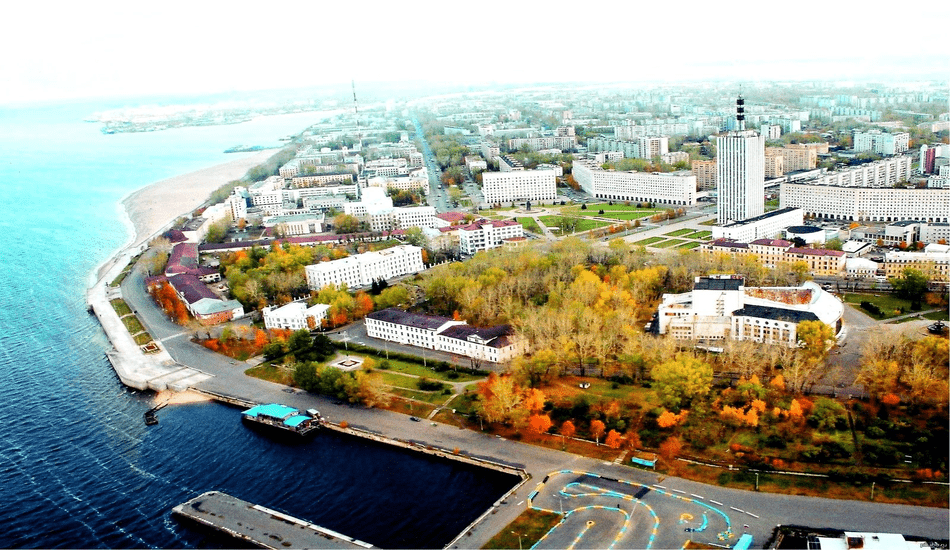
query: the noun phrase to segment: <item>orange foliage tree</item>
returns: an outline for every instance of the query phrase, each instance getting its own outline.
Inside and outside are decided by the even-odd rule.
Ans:
[[[537,434],[542,434],[547,432],[552,425],[552,421],[548,415],[542,415],[534,414],[529,418],[528,423],[530,429]]]
[[[604,434],[605,430],[605,425],[602,421],[594,419],[590,424],[590,433],[595,437],[595,441],[599,446],[599,438]]]
[[[682,443],[679,438],[673,436],[666,439],[659,447],[659,453],[666,461],[672,461],[679,455],[682,450]]]
[[[621,434],[615,430],[610,430],[605,440],[605,444],[609,447],[614,449],[618,449],[623,441],[623,438]]]
[[[568,421],[563,422],[560,428],[560,435],[564,438],[572,438],[576,432],[576,427],[570,420],[566,420]]]

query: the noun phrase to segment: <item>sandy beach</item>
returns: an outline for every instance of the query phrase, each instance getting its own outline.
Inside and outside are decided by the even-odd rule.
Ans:
[[[134,230],[134,239],[130,245],[137,246],[147,241],[157,232],[174,219],[193,210],[202,204],[214,190],[231,181],[243,177],[248,169],[263,163],[278,150],[264,150],[229,162],[155,182],[127,196],[122,202]]]
[[[163,390],[153,395],[153,404],[158,405],[164,403],[168,405],[175,405],[196,403],[211,402],[210,398],[198,392],[188,390],[180,392],[176,392],[171,390]]]

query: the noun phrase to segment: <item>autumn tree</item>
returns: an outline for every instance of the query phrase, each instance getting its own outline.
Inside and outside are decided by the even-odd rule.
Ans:
[[[621,434],[615,430],[610,430],[605,440],[605,444],[609,447],[614,449],[618,449],[623,442],[623,438]]]
[[[575,435],[576,431],[575,425],[569,420],[567,420],[562,423],[559,432],[562,437],[562,440],[567,438],[571,438]]]
[[[531,431],[540,435],[547,432],[552,425],[552,421],[548,415],[542,415],[534,414],[528,419],[528,424]]]
[[[493,372],[486,380],[478,384],[478,396],[479,406],[485,419],[491,422],[508,422],[522,418],[532,413],[540,411],[544,403],[544,394],[539,390],[530,388],[524,389],[517,384],[514,377],[509,374],[499,375]]]
[[[694,398],[703,397],[708,393],[712,383],[713,371],[712,366],[704,361],[692,355],[681,353],[674,359],[654,366],[651,372],[655,387],[662,400],[667,406],[675,408],[687,408]]]
[[[659,453],[666,461],[671,462],[681,453],[683,444],[677,436],[671,436],[662,442],[659,447]]]
[[[591,421],[590,426],[590,433],[595,437],[595,441],[599,446],[599,438],[604,434],[606,427],[602,421],[596,419]]]

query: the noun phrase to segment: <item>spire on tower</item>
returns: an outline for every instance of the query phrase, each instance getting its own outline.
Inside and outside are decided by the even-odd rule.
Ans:
[[[736,105],[736,115],[738,130],[741,131],[745,130],[745,126],[744,119],[745,121],[744,106],[744,99],[741,94],[737,96]]]

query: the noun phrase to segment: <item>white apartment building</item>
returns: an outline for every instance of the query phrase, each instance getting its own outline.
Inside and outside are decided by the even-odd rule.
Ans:
[[[556,199],[556,175],[554,170],[548,169],[544,170],[516,170],[508,172],[483,172],[482,177],[482,192],[485,202],[489,204],[504,203],[519,201],[530,201],[535,202],[552,201]]]
[[[589,138],[587,144],[589,152],[621,152],[624,158],[640,158],[640,147],[638,141],[620,140],[603,137]]]
[[[420,168],[409,171],[407,174],[381,177],[383,176],[372,177],[367,179],[364,187],[379,187],[385,189],[392,188],[404,191],[411,191],[416,190],[421,191],[423,195],[427,195],[429,190],[429,184],[428,171],[424,168]]]
[[[640,158],[647,159],[651,159],[669,153],[668,140],[668,136],[643,136],[638,138],[638,146],[640,154]]]
[[[902,220],[914,220],[930,222],[948,222],[950,217],[950,189],[927,189],[848,187],[825,185],[814,185],[795,183],[781,183],[780,202],[781,207],[801,208],[807,216],[850,221],[869,221],[890,222]]]
[[[686,171],[667,173],[655,173],[627,171],[603,170],[598,164],[588,161],[575,160],[572,173],[577,182],[586,193],[601,199],[655,203],[659,205],[692,206],[696,201],[697,178],[692,172]]]
[[[282,306],[270,306],[263,309],[263,318],[266,329],[285,329],[294,331],[304,329],[311,330],[321,327],[322,321],[327,318],[327,312],[331,306],[324,304],[319,304],[309,307],[303,301],[295,301]]]
[[[544,137],[524,138],[513,138],[508,140],[508,148],[513,151],[526,146],[529,150],[536,151],[547,149],[556,149],[560,151],[571,150],[576,149],[578,139],[574,136],[548,136]]]
[[[928,243],[938,243],[943,240],[943,244],[950,243],[950,223],[929,223],[920,225],[920,234],[919,238],[921,242]]]
[[[343,210],[345,214],[354,216],[367,223],[372,231],[390,231],[394,229],[406,229],[412,227],[433,227],[435,223],[435,208],[430,206],[423,206],[394,208],[392,199],[386,195],[386,190],[380,187],[368,187],[363,190],[363,197],[361,201],[343,204]]]
[[[774,238],[779,235],[787,228],[791,226],[802,225],[804,221],[804,211],[800,208],[783,208],[755,217],[720,226],[712,226],[713,240],[726,239],[746,243],[763,238]]]
[[[226,206],[232,221],[236,221],[242,219],[246,219],[248,202],[250,197],[246,188],[239,186],[233,189],[231,194],[226,201]]]
[[[298,175],[291,178],[291,186],[295,188],[304,188],[325,186],[354,183],[354,174],[349,172],[332,173],[305,175]]]
[[[762,215],[764,211],[765,138],[752,130],[740,130],[717,136],[717,184],[718,188],[717,223],[721,225]]]
[[[472,156],[465,156],[465,164],[467,169],[470,173],[476,170],[486,171],[488,167],[486,161],[480,157]]]
[[[689,162],[689,153],[682,151],[675,152],[670,152],[660,155],[660,159],[662,163],[673,165],[680,162]]]
[[[394,208],[391,214],[393,229],[405,229],[413,227],[434,227],[435,223],[435,208],[431,206],[416,206],[414,207],[408,207]]]
[[[512,220],[496,221],[480,220],[470,224],[458,227],[460,253],[472,255],[481,250],[500,248],[505,240],[524,237],[523,226]]]
[[[433,349],[475,359],[497,363],[505,362],[523,353],[523,348],[518,342],[511,325],[501,325],[485,328],[468,326],[465,321],[455,321],[445,317],[414,314],[392,308],[368,314],[365,319],[366,332],[370,337],[428,349]]]
[[[483,141],[481,145],[481,151],[482,155],[487,161],[491,161],[500,155],[500,147],[497,145],[487,141]]]
[[[911,166],[913,161],[911,156],[899,156],[872,162],[846,169],[822,174],[813,184],[820,185],[827,185],[851,187],[893,187],[896,183],[909,181],[912,174]]]
[[[305,271],[308,285],[311,290],[318,290],[329,285],[337,286],[345,284],[352,289],[370,285],[375,280],[386,279],[423,271],[425,267],[422,261],[421,248],[409,245],[401,245],[376,252],[368,252],[336,260],[306,266]]]
[[[855,152],[872,152],[884,155],[892,155],[904,153],[908,150],[910,137],[908,132],[890,133],[884,133],[878,130],[871,130],[866,132],[855,132],[853,138],[853,148]]]

